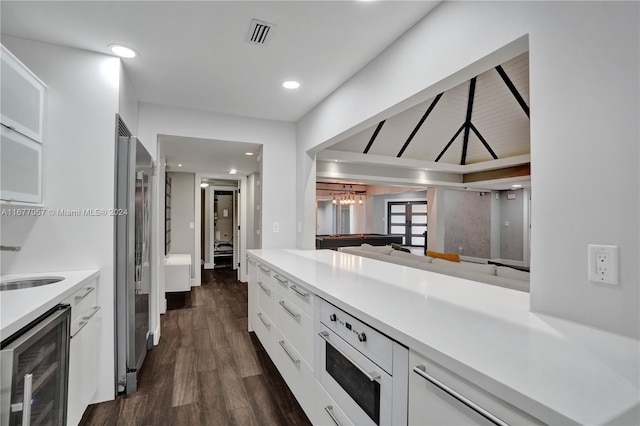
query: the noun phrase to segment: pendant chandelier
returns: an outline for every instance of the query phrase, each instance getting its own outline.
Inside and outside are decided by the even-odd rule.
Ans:
[[[353,205],[363,205],[366,192],[353,190],[352,186],[343,185],[343,188],[341,192],[331,193],[332,199],[332,203],[335,205],[342,205],[346,206]]]

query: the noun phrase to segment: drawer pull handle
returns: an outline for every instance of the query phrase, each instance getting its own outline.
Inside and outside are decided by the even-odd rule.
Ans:
[[[84,289],[85,291],[83,294],[75,296],[75,300],[76,302],[83,299],[95,289],[95,287],[87,287]]]
[[[79,322],[79,327],[70,337],[70,338],[74,338],[87,324],[88,322],[87,320],[83,320]]]
[[[293,284],[290,288],[301,297],[307,299],[309,298],[309,293],[300,290],[297,285]]]
[[[296,366],[299,366],[300,362],[300,360],[295,358],[289,351],[286,347],[285,345],[285,341],[283,340],[282,340],[278,342],[282,348],[291,360]]]
[[[288,282],[289,281],[285,279],[280,277],[280,276],[276,274],[274,277],[279,283],[286,287]]]
[[[487,419],[488,420],[493,423],[500,426],[509,426],[508,424],[496,416],[459,393],[426,372],[426,367],[423,365],[419,365],[413,368],[413,371],[421,377],[460,402]]]
[[[329,340],[329,332],[323,331],[318,334],[326,343],[332,347],[341,355],[354,366],[371,381],[376,381],[380,379],[380,374],[373,372],[368,372],[365,370],[348,355]]]
[[[300,321],[300,317],[301,318],[300,314],[295,312],[290,308],[288,307],[284,301],[280,301],[279,303],[288,314],[293,317],[296,321]]]
[[[261,281],[258,281],[257,283],[262,290],[269,296],[271,296],[271,290],[269,288],[265,287]]]
[[[92,310],[92,311],[89,315],[83,316],[83,320],[89,321],[87,320],[89,320],[99,311],[101,307],[99,306],[95,306],[91,308]]]
[[[257,265],[259,269],[260,269],[264,272],[268,274],[271,272],[270,269],[266,268],[259,264]]]
[[[336,426],[342,426],[342,425],[336,417],[333,411],[333,406],[331,405],[329,405],[325,407],[325,410],[330,417],[333,422],[334,422]]]
[[[266,321],[263,317],[262,313],[257,313],[257,315],[261,321],[265,326],[268,330],[269,329],[271,328],[271,324]]]

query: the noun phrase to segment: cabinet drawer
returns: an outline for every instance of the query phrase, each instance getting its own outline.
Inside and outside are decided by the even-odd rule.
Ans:
[[[83,414],[88,405],[92,402],[98,386],[100,329],[102,320],[101,312],[97,311],[71,339],[70,346],[67,421],[67,425],[77,425],[80,421]]]
[[[257,297],[256,296],[258,310],[260,310],[267,314],[268,316],[273,317],[273,312],[274,308],[273,305],[273,301],[275,297],[274,290],[271,285],[269,281],[265,281],[259,277],[257,281],[256,289]]]
[[[487,392],[483,389],[441,366],[410,350],[409,363],[409,425],[418,425],[422,426],[435,425],[458,425],[462,424],[493,425],[502,423],[514,425],[539,425],[543,423],[512,405]]]
[[[314,313],[314,294],[302,285],[292,280],[288,280],[288,285],[286,289],[286,295],[290,300],[292,302],[305,312],[309,316],[313,317]]]
[[[354,424],[346,415],[330,396],[318,381],[314,379],[315,383],[315,390],[314,401],[315,399],[314,416],[312,422],[315,425],[321,425],[334,426],[338,424],[342,426],[353,426]]]
[[[302,358],[300,354],[282,334],[276,327],[274,344],[276,353],[273,359],[274,363],[290,389],[301,406],[309,418],[312,418],[314,407],[314,379],[312,370],[306,362]]]
[[[92,281],[78,290],[72,295],[66,299],[63,303],[71,305],[71,321],[73,322],[77,320],[81,315],[86,313],[91,308],[97,305],[97,281]]]
[[[260,263],[257,263],[256,266],[257,279],[258,281],[267,282],[271,282],[271,277],[272,273],[271,269],[264,265]]]
[[[290,299],[282,297],[279,293],[275,301],[274,311],[275,309],[274,318],[276,325],[282,333],[290,342],[308,364],[313,366],[314,325],[313,319],[299,308],[298,306],[291,303]]]
[[[268,355],[273,360],[275,355],[273,346],[274,338],[274,324],[270,317],[258,308],[252,323],[255,333]]]

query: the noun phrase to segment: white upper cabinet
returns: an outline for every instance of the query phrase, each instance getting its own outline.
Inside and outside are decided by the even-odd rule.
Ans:
[[[41,205],[43,201],[42,181],[43,162],[42,153],[45,94],[46,87],[39,79],[2,45],[0,45],[0,86],[0,114],[1,132],[0,155],[1,168],[0,173],[0,199],[4,201]]]
[[[31,139],[24,136],[16,131],[1,126],[0,132],[1,136],[0,145],[0,199],[7,201],[39,204],[43,202],[42,191],[42,145]]]
[[[43,137],[44,108],[46,87],[38,78],[4,47],[0,45],[1,49],[0,81],[1,85],[0,100],[1,123],[6,126],[37,142],[42,143]]]

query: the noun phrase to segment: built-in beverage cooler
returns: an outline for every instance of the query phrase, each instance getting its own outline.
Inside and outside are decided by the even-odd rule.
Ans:
[[[0,404],[0,425],[66,425],[67,390],[68,383],[70,328],[70,307],[66,305],[59,305],[34,323],[2,342],[0,355],[1,381]]]

